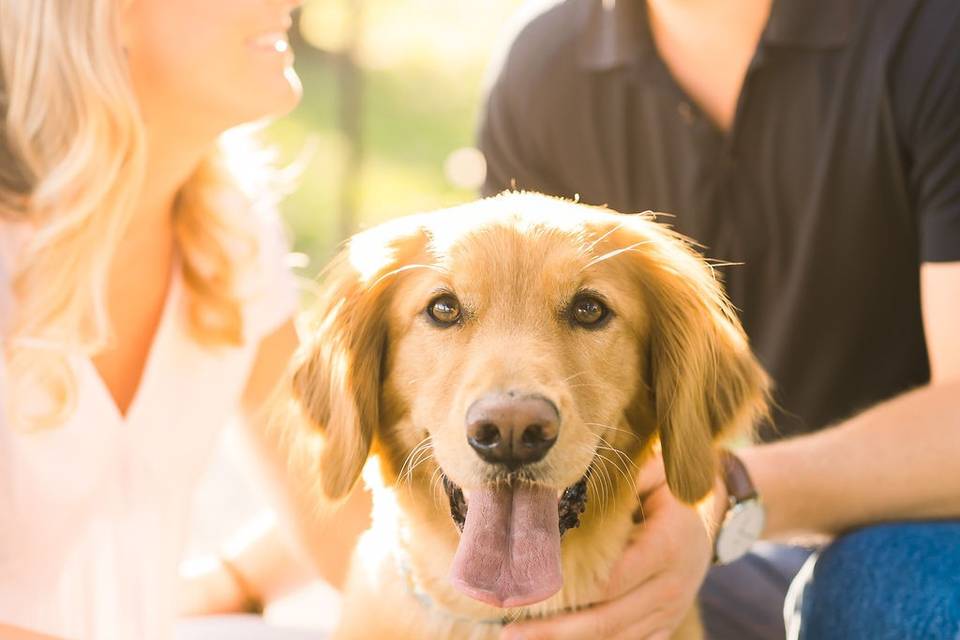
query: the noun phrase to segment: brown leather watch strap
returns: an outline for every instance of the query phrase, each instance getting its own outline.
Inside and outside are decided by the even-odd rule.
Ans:
[[[727,449],[721,449],[720,458],[724,483],[729,496],[736,504],[751,499],[757,498],[758,494],[754,485],[744,464],[737,456]]]

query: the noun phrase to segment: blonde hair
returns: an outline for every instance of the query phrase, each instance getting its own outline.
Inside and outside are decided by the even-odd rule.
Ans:
[[[17,312],[5,345],[11,381],[9,398],[17,400],[13,422],[41,426],[62,423],[76,404],[76,383],[68,360],[71,355],[91,356],[109,344],[110,328],[105,304],[108,271],[117,246],[133,216],[133,205],[143,184],[146,151],[144,130],[119,37],[119,0],[0,0],[0,221],[23,223],[29,227],[28,242],[20,251],[12,280]],[[191,330],[200,343],[211,345],[239,344],[244,337],[238,286],[241,269],[257,257],[253,194],[241,191],[220,148],[215,148],[177,195],[174,208],[175,237],[186,288]]]

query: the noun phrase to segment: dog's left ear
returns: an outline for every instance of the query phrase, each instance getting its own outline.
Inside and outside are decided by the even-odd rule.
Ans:
[[[636,276],[644,290],[650,322],[647,350],[647,370],[660,437],[668,484],[675,497],[692,504],[704,497],[713,489],[717,471],[715,441],[720,437],[750,429],[758,418],[766,413],[767,376],[751,353],[746,336],[713,271],[683,237],[649,219],[639,217],[631,223],[636,248],[633,263],[640,269]]]
[[[392,273],[406,257],[405,252],[410,250],[410,236],[397,237],[391,226],[385,225],[376,236],[368,232],[354,237],[326,270],[308,337],[294,361],[291,391],[304,416],[324,436],[320,455],[320,480],[326,497],[335,500],[345,497],[358,479],[369,454],[380,419],[380,393],[388,335],[387,316],[396,279]]]
[[[386,333],[382,291],[370,290],[363,284],[358,273],[350,264],[346,252],[333,261],[327,271],[322,293],[316,308],[317,319],[297,357],[292,378],[292,394],[299,403],[304,417],[324,436],[320,457],[320,480],[326,497],[335,500],[344,497],[358,479],[369,453],[379,416],[380,369]]]

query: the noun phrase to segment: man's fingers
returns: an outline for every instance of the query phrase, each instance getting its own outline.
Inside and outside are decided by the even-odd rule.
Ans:
[[[674,558],[675,541],[656,528],[646,528],[641,526],[636,529],[629,544],[613,567],[607,587],[606,600],[617,598],[659,575]]]
[[[627,625],[637,613],[626,599],[622,599],[612,602],[604,603],[583,611],[561,615],[544,620],[508,625],[501,634],[501,640],[592,640],[600,638],[610,638]]]
[[[606,640],[670,640],[672,633],[664,629],[657,629],[653,630],[649,629],[647,625],[640,624],[636,624],[625,629],[614,637]]]
[[[675,589],[665,581],[655,580],[646,583],[624,597],[579,612],[561,615],[543,620],[508,625],[501,634],[501,640],[590,640],[619,638],[628,628],[633,635],[623,637],[646,638],[679,623],[684,612],[673,608],[678,606],[685,607]]]

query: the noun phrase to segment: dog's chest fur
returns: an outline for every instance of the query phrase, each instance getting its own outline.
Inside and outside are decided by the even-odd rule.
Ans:
[[[376,489],[374,526],[362,538],[356,550],[342,604],[341,621],[334,638],[338,640],[356,640],[372,638],[409,639],[447,639],[492,640],[499,637],[503,626],[494,621],[519,617],[534,617],[580,607],[604,599],[603,587],[614,563],[622,552],[632,525],[630,508],[634,501],[627,490],[609,500],[601,515],[596,504],[584,514],[582,526],[566,533],[562,545],[563,589],[553,597],[534,606],[508,610],[495,608],[473,600],[456,591],[447,579],[459,535],[443,504],[425,504],[404,489],[381,488]]]

